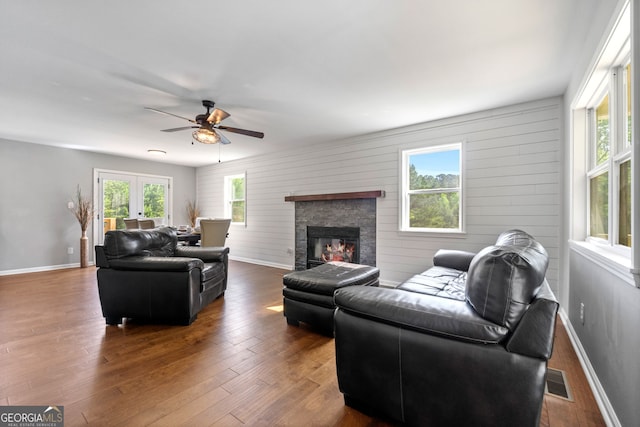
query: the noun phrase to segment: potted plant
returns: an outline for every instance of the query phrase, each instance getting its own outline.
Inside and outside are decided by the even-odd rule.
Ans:
[[[80,265],[82,269],[88,266],[88,244],[87,229],[94,213],[94,209],[92,201],[88,199],[82,194],[80,186],[78,185],[75,199],[74,199],[70,205],[71,210],[80,224],[82,232],[80,242]]]

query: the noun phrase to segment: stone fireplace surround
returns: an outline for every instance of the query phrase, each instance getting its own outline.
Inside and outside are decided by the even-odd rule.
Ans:
[[[306,270],[307,260],[307,226],[332,227],[360,227],[360,264],[376,266],[376,198],[385,196],[382,191],[339,193],[284,197],[286,202],[295,202],[295,270]]]

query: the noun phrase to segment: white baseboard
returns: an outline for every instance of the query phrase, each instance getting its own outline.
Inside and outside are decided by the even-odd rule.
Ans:
[[[67,264],[48,266],[43,266],[26,268],[22,269],[6,270],[0,271],[0,276],[23,274],[39,272],[59,270],[61,269],[78,268],[80,267],[80,263],[70,263],[72,264]],[[90,266],[94,265],[93,261],[88,263]]]
[[[576,332],[562,306],[558,313],[564,325],[570,340],[582,367],[597,404],[607,426],[616,427],[622,427],[620,423],[602,385],[599,380],[593,367],[591,364],[586,352],[579,339]]]
[[[290,271],[294,269],[293,265],[274,263],[262,260],[248,258],[240,257],[229,255],[229,259],[232,260],[253,264],[282,269]]]

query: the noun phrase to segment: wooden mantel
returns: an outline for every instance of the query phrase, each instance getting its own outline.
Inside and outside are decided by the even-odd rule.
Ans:
[[[285,196],[285,202],[321,201],[338,200],[361,199],[375,198],[384,197],[385,195],[384,191],[380,190],[374,191],[355,192],[341,193],[322,194],[306,195],[297,195]]]

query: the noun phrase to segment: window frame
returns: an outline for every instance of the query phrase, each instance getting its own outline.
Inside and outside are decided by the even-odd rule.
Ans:
[[[635,164],[640,155],[640,148],[637,125],[640,121],[640,50],[631,48],[631,27],[638,24],[638,17],[632,15],[629,1],[624,3],[609,33],[602,39],[602,47],[595,54],[593,63],[586,72],[570,103],[569,120],[569,206],[568,243],[570,250],[580,254],[611,274],[618,277],[629,285],[640,288],[640,223],[638,212],[640,201],[638,186],[640,171]],[[631,184],[631,213],[630,218],[632,231],[631,248],[619,245],[610,245],[608,241],[600,242],[587,236],[590,225],[588,221],[589,209],[587,174],[590,167],[589,138],[589,108],[593,106],[593,98],[599,91],[613,68],[627,63],[631,56],[631,112],[630,119],[632,143],[630,157],[632,163],[630,168]],[[624,162],[624,158],[617,158],[619,165]],[[614,173],[618,173],[619,169],[614,167]],[[615,176],[611,179],[616,181],[620,178]],[[617,234],[617,229],[610,232]]]
[[[450,143],[440,143],[408,148],[404,148],[400,150],[400,186],[399,193],[400,197],[399,206],[399,231],[408,233],[437,234],[441,236],[462,236],[465,232],[464,188],[464,143],[461,141]],[[410,165],[409,160],[412,155],[450,151],[457,150],[459,153],[459,162],[458,166],[459,174],[458,187],[449,189],[434,189],[410,190]],[[458,228],[435,228],[413,227],[409,226],[410,200],[411,194],[439,194],[444,193],[457,192],[459,196],[458,219]]]
[[[247,221],[247,185],[246,172],[237,174],[227,175],[224,176],[224,212],[225,218],[230,218],[232,225],[246,225]],[[240,199],[234,199],[232,186],[233,180],[237,179],[242,177],[243,181],[243,193],[244,197]],[[244,201],[243,221],[234,221],[233,218],[233,207],[232,209],[233,202]]]
[[[631,257],[631,247],[619,243],[620,218],[620,166],[631,158],[632,145],[628,137],[627,119],[628,115],[627,106],[627,67],[631,63],[630,53],[627,53],[614,62],[607,73],[587,108],[588,119],[587,148],[586,193],[586,204],[585,208],[586,220],[585,241],[605,248],[625,257]],[[607,198],[608,208],[607,239],[591,235],[591,186],[593,178],[600,176],[608,172],[608,181]],[[609,154],[607,159],[601,163],[597,164],[597,127],[596,109],[607,95],[609,96]]]

